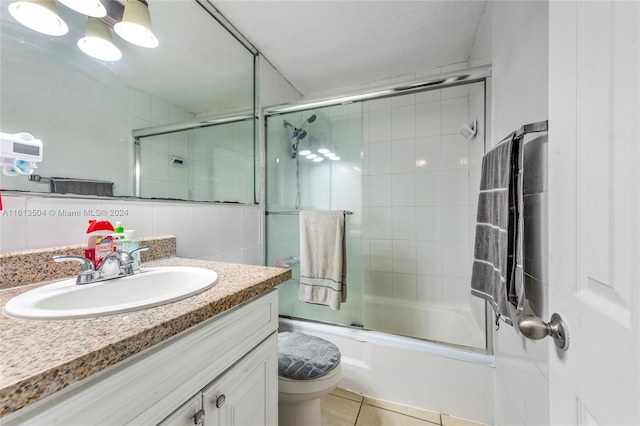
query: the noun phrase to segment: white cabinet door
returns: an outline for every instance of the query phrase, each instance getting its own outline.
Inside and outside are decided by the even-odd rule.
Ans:
[[[277,381],[277,333],[274,333],[229,370],[203,390],[203,406],[205,414],[205,426],[240,426],[277,425],[277,400],[278,396]]]
[[[640,425],[640,209],[639,160],[640,84],[640,2],[551,1],[550,5],[549,34],[549,119],[550,283],[550,312],[560,312],[568,324],[570,344],[567,352],[558,352],[553,345],[549,358],[550,420],[552,425]]]
[[[191,426],[198,425],[202,426],[204,418],[203,413],[201,410],[202,404],[202,395],[198,394],[184,404],[165,419],[159,423],[159,426]]]

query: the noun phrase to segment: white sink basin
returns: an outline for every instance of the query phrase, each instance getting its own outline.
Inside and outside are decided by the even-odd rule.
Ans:
[[[136,275],[89,284],[76,285],[76,277],[43,286],[21,294],[9,300],[3,309],[4,314],[13,318],[46,320],[57,319],[71,319],[95,317],[127,312],[157,306],[186,298],[207,290],[218,282],[218,273],[207,269],[190,267],[157,267],[141,269]]]

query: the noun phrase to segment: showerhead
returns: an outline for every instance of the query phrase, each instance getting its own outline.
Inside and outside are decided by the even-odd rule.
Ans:
[[[477,132],[477,121],[475,120],[471,122],[469,126],[465,125],[462,125],[460,132],[461,135],[468,140],[472,139],[476,134]]]
[[[308,123],[313,123],[316,119],[317,118],[316,114],[312,114],[307,120]]]

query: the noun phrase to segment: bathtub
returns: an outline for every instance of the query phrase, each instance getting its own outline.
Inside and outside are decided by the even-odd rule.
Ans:
[[[480,349],[485,349],[485,330],[473,312],[431,304],[381,297],[365,296],[364,303],[364,323],[367,329],[380,330],[399,335],[412,337]],[[484,314],[481,321],[484,322]]]
[[[340,387],[360,393],[366,396],[488,424],[495,424],[494,401],[495,388],[494,357],[480,352],[382,332],[280,317],[280,331],[297,331],[323,338],[336,344],[340,350],[343,375]]]

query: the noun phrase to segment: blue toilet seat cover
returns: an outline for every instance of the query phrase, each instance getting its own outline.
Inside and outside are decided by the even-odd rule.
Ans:
[[[327,374],[331,371],[339,364],[341,355],[336,345],[323,339],[297,332],[282,332],[278,334],[278,358],[279,376],[291,379],[300,380],[305,380],[318,378]]]

